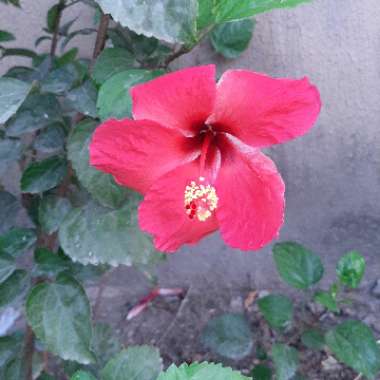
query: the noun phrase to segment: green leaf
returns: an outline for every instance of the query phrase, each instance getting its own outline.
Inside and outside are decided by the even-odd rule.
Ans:
[[[26,377],[26,365],[25,361],[20,358],[22,357],[15,357],[7,364],[4,370],[4,379],[2,380],[14,380],[25,379]]]
[[[0,252],[16,257],[24,253],[29,250],[33,247],[37,240],[36,232],[32,229],[22,228],[14,228],[6,233],[0,236]]]
[[[58,3],[54,5],[48,10],[47,17],[47,28],[50,33],[54,33],[55,30],[58,22],[59,22],[59,16],[61,9],[60,10],[61,7],[59,3]]]
[[[358,372],[363,374],[370,379],[375,379],[380,370],[380,349],[370,328],[361,322],[353,320],[349,320],[342,323],[331,330],[325,336],[326,342],[331,351],[336,355],[338,359]]]
[[[330,292],[324,291],[317,291],[314,297],[314,301],[322,305],[332,312],[339,312],[339,308],[336,299]]]
[[[11,116],[15,114],[25,100],[27,96],[31,89],[31,84],[23,82],[17,79],[12,78],[2,77],[0,80],[0,124],[3,124],[9,120]]]
[[[359,286],[362,279],[365,271],[366,263],[364,257],[355,251],[351,251],[343,256],[339,261],[336,269],[337,275],[341,283],[351,288],[356,288]]]
[[[29,277],[26,271],[22,270],[15,270],[5,281],[0,284],[0,308],[6,306],[20,297],[24,294],[27,289],[29,285]]]
[[[130,94],[131,87],[139,83],[146,82],[155,78],[163,74],[163,70],[158,70],[152,71],[140,69],[134,69],[119,73],[110,78],[101,86],[97,103],[100,119],[105,120],[111,118],[116,118],[121,119],[127,117],[131,117],[132,105],[132,100]]]
[[[301,339],[302,343],[307,347],[314,350],[321,350],[324,348],[325,342],[324,336],[322,331],[316,328],[312,328],[312,329],[307,330],[302,334]]]
[[[274,344],[272,350],[272,356],[274,364],[276,375],[276,380],[290,380],[296,373],[298,367],[299,361],[298,356],[298,352],[293,348],[284,344]]]
[[[7,42],[15,40],[15,38],[13,34],[9,32],[4,30],[0,30],[0,42]]]
[[[211,34],[211,42],[215,50],[226,58],[231,59],[238,58],[247,48],[252,38],[255,22],[250,19],[245,19],[243,20],[233,21],[221,24],[214,28]]]
[[[58,275],[61,272],[71,269],[71,261],[61,256],[56,254],[48,249],[44,248],[37,248],[34,253],[34,259],[36,266],[36,275],[39,276],[43,275],[52,276]]]
[[[29,58],[33,59],[37,57],[37,55],[33,50],[20,48],[8,48],[2,50],[2,58],[12,56],[16,56]]]
[[[43,128],[56,121],[61,121],[61,108],[55,96],[51,94],[30,94],[25,102],[20,108],[14,117],[11,118],[7,124],[6,135],[13,137],[18,137],[26,133],[29,133]]]
[[[57,380],[54,378],[50,375],[44,372],[38,377],[38,379],[36,380]],[[91,378],[90,380],[92,380]]]
[[[58,230],[65,217],[72,208],[70,201],[66,198],[56,196],[52,195],[47,196],[43,197],[39,204],[38,219],[42,229],[48,234],[52,234]]]
[[[34,148],[38,151],[42,153],[48,153],[46,154],[61,152],[64,148],[66,135],[64,130],[62,124],[57,122],[50,125],[45,129],[40,132],[40,133],[34,141]]]
[[[91,373],[80,370],[79,370],[69,379],[72,380],[96,380],[94,376]]]
[[[1,209],[0,218],[0,235],[6,232],[12,227],[16,224],[17,219],[18,215],[22,208],[21,204],[18,199],[11,194],[7,192],[0,190],[0,211]]]
[[[91,81],[86,81],[85,83],[78,87],[71,90],[67,95],[67,99],[72,108],[81,113],[87,116],[94,117],[94,119],[97,115],[96,103],[97,97],[97,91],[95,87]]]
[[[122,348],[121,344],[115,336],[114,332],[111,326],[103,323],[97,323],[94,327],[92,345],[91,343],[92,349],[97,359],[97,367],[103,368],[112,357],[119,353]]]
[[[94,362],[94,356],[90,350],[90,344],[92,336],[90,304],[84,291],[78,282],[67,274],[60,274],[55,283],[42,283],[37,285],[31,290],[26,303],[26,314],[28,322],[36,335],[46,346],[48,350],[66,360],[73,360],[83,364],[88,364]]]
[[[247,321],[243,315],[227,313],[221,316],[211,319],[208,323],[202,334],[202,341],[205,346],[218,354],[233,360],[239,360],[250,354],[253,346],[252,334]]]
[[[288,297],[281,295],[272,294],[259,299],[258,304],[259,308],[263,315],[265,319],[270,325],[271,327],[280,329],[284,328],[291,323],[293,316],[293,306],[292,302]]]
[[[220,23],[226,21],[237,20],[250,17],[260,13],[266,12],[278,8],[287,8],[296,6],[300,4],[309,2],[312,0],[214,0],[214,15],[216,23]]]
[[[204,363],[183,364],[179,367],[173,364],[168,368],[165,372],[161,373],[157,380],[250,380],[250,378],[244,376],[238,372],[234,371],[230,368],[223,368],[222,365],[218,364],[204,362]]]
[[[22,174],[21,183],[21,190],[26,193],[40,193],[51,189],[57,186],[65,176],[67,172],[67,162],[62,158],[58,156],[55,156],[44,160],[30,164]]]
[[[6,171],[13,162],[18,160],[21,156],[23,149],[23,145],[21,141],[16,139],[9,139],[0,139],[0,176]]]
[[[101,372],[101,376],[102,380],[156,380],[162,369],[162,361],[158,350],[152,347],[146,346],[134,346],[122,351],[114,358],[110,360],[103,370]]]
[[[78,72],[73,64],[68,64],[68,65],[52,70],[45,79],[41,82],[41,91],[58,95],[62,95],[72,89],[75,84],[78,80]]]
[[[4,366],[20,349],[22,345],[22,336],[19,334],[12,334],[14,335],[4,336],[0,337],[0,368]]]
[[[281,277],[285,282],[294,287],[300,289],[307,289],[319,282],[323,275],[324,269],[319,256],[318,256],[301,245],[293,242],[276,243],[273,249],[273,255],[277,269]]]
[[[251,375],[254,380],[271,380],[272,378],[272,370],[268,367],[264,365],[260,364],[257,364],[252,371]]]
[[[97,83],[101,84],[113,76],[118,73],[129,69],[134,66],[134,58],[132,54],[127,50],[122,48],[107,48],[98,57],[94,66],[92,76]]]
[[[115,21],[119,22],[122,26],[127,27],[137,33],[150,37],[152,36],[170,43],[194,43],[196,31],[196,22],[198,10],[198,5],[196,0],[188,0],[184,2],[183,0],[147,0],[143,2],[139,0],[123,0],[115,2],[114,0],[97,0],[105,13],[110,13]]]
[[[68,139],[68,157],[70,160],[77,176],[80,182],[87,191],[99,202],[104,206],[115,207],[120,207],[125,200],[128,192],[127,189],[117,185],[112,176],[101,172],[89,165],[89,154],[88,147],[93,133],[97,125],[95,122],[86,120],[76,125]]]
[[[115,266],[120,264],[127,265],[144,265],[151,264],[159,260],[161,255],[156,252],[152,244],[150,237],[142,232],[138,226],[137,217],[137,209],[140,199],[136,196],[131,195],[127,203],[117,210],[106,208],[99,205],[94,202],[90,202],[82,208],[77,208],[71,211],[65,219],[59,230],[59,239],[62,247],[66,254],[74,260],[86,265],[90,263],[95,265],[101,263],[109,264]]]
[[[16,269],[16,267],[15,262],[13,257],[9,255],[4,253],[0,253],[0,283],[4,282],[6,280],[13,274]]]

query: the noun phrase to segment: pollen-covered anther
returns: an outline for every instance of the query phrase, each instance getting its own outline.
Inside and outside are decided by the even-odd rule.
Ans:
[[[218,203],[218,199],[215,188],[209,184],[203,184],[205,180],[204,176],[199,178],[201,184],[191,180],[190,185],[186,186],[184,194],[184,201],[185,211],[191,220],[195,218],[202,222],[207,220],[211,216],[213,211],[217,208]]]

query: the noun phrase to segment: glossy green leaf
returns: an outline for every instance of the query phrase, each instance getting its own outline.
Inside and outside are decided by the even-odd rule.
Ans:
[[[60,274],[57,278],[56,282],[50,283],[42,283],[35,286],[29,294],[26,305],[26,314],[28,322],[36,335],[45,345],[48,350],[66,360],[72,360],[84,364],[88,364],[94,362],[94,356],[90,349],[90,344],[92,336],[90,305],[86,295],[80,284],[70,276],[66,274]]]
[[[296,6],[300,4],[309,2],[312,0],[214,0],[214,12],[216,24],[217,23],[234,20],[237,20],[250,17],[260,13],[266,12],[278,8],[287,8]]]
[[[66,135],[62,123],[53,123],[46,128],[41,131],[34,141],[34,148],[39,152],[48,154],[53,153],[61,152],[64,148],[65,141]]]
[[[162,369],[162,360],[160,357],[159,351],[155,348],[148,346],[134,346],[122,351],[114,358],[110,360],[101,372],[101,376],[102,380],[156,380]]]
[[[84,370],[79,370],[69,379],[72,380],[96,380],[96,379],[91,373],[83,371]]]
[[[214,28],[211,34],[211,42],[215,50],[226,58],[231,59],[236,59],[246,50],[252,38],[254,26],[255,24],[253,20],[249,19],[245,19],[243,20],[233,21],[221,24]]]
[[[325,341],[324,336],[322,331],[316,328],[312,328],[312,329],[307,330],[302,334],[301,339],[302,343],[307,347],[314,350],[322,350],[325,345]]]
[[[114,47],[116,48],[108,48],[103,51],[98,57],[94,66],[92,75],[96,82],[100,84],[104,83],[108,79],[120,72],[130,69],[134,66],[134,58],[132,54],[126,49],[122,48]]]
[[[0,236],[0,252],[16,257],[20,255],[25,253],[33,247],[37,240],[37,236],[35,230],[31,229],[23,228],[13,228],[6,233]]]
[[[337,312],[340,310],[339,309],[336,298],[329,292],[325,291],[317,291],[314,297],[314,301],[322,305],[332,312]]]
[[[137,208],[140,201],[139,197],[131,195],[129,199],[124,206],[116,210],[103,207],[98,204],[91,202],[81,208],[77,208],[72,210],[65,219],[59,230],[59,239],[62,247],[66,254],[70,256],[74,261],[78,261],[84,264],[90,263],[95,265],[101,263],[108,264],[114,266],[121,264],[126,265],[142,265],[154,263],[160,259],[161,255],[156,252],[152,244],[151,238],[140,230],[137,220]]]
[[[67,95],[67,99],[72,108],[86,116],[94,117],[94,119],[97,115],[96,103],[97,99],[97,91],[95,87],[91,81],[87,81],[80,86],[71,90]]]
[[[31,89],[31,84],[23,82],[17,79],[4,77],[0,77],[0,124],[3,124],[9,120],[11,116],[15,114],[25,100],[27,96]]]
[[[238,372],[234,371],[230,368],[224,368],[221,364],[217,364],[204,362],[204,363],[183,364],[179,367],[173,364],[168,368],[165,372],[161,373],[157,380],[250,380],[250,378],[244,376]]]
[[[43,128],[56,121],[61,121],[61,108],[55,96],[51,94],[31,94],[20,108],[14,117],[11,118],[7,124],[6,132],[8,136],[14,137],[18,137],[26,133],[29,133]]]
[[[380,370],[380,349],[370,328],[361,322],[354,320],[349,320],[342,323],[331,330],[325,336],[326,342],[331,351],[336,355],[338,359],[370,379],[375,379]]]
[[[32,163],[26,168],[22,175],[21,182],[21,190],[26,193],[40,193],[51,189],[57,186],[64,178],[67,172],[67,162],[62,158],[58,156],[52,157],[41,161]]]
[[[298,366],[299,362],[298,353],[293,347],[288,346],[284,344],[274,344],[272,348],[272,356],[274,364],[276,375],[276,380],[291,380],[296,373]]]
[[[268,367],[262,364],[259,364],[255,366],[251,373],[252,378],[255,380],[271,380],[272,378],[272,370]]]
[[[9,32],[4,30],[0,30],[0,42],[7,42],[15,40],[15,38],[13,34]]]
[[[183,0],[147,0],[143,2],[139,0],[121,0],[116,2],[113,0],[97,0],[105,13],[110,13],[115,21],[139,34],[143,34],[149,37],[154,37],[172,43],[193,43],[195,38],[196,30],[196,22],[198,10],[197,0],[188,0],[184,2]]]
[[[66,198],[56,196],[52,195],[47,196],[43,197],[39,204],[38,217],[39,222],[42,228],[46,233],[51,234],[57,231],[65,217],[72,208],[70,201]]]
[[[13,257],[7,254],[3,253],[0,252],[0,283],[1,283],[8,279],[13,273],[16,269],[16,265]]]
[[[323,275],[324,269],[319,256],[318,256],[301,245],[293,242],[276,243],[273,249],[273,255],[277,270],[284,281],[295,288],[302,289],[307,289],[319,282]]]
[[[15,270],[5,281],[0,284],[0,308],[6,306],[20,297],[24,294],[28,287],[30,282],[29,277],[26,271],[22,270]]]
[[[359,286],[362,279],[364,275],[366,264],[364,257],[356,251],[353,251],[348,253],[341,257],[337,265],[336,271],[339,279],[341,283],[351,288],[356,288]]]
[[[252,334],[247,321],[243,315],[227,313],[221,316],[211,319],[208,323],[202,334],[202,343],[208,348],[222,356],[235,360],[239,360],[250,354],[253,344]]]
[[[158,76],[162,75],[164,72],[161,70],[152,71],[140,69],[134,69],[122,72],[115,75],[109,79],[101,86],[97,103],[100,119],[105,120],[111,118],[121,119],[127,117],[131,117],[132,105],[132,100],[130,94],[130,88],[137,84],[151,80]]]
[[[0,211],[1,209],[0,218],[0,234],[3,234],[16,224],[17,218],[22,208],[20,201],[16,197],[9,193],[4,191],[0,191]]]
[[[104,206],[113,207],[120,207],[125,200],[128,193],[127,189],[116,184],[112,176],[101,172],[89,165],[89,154],[88,147],[93,133],[97,125],[94,121],[85,120],[77,125],[76,126],[69,137],[68,144],[68,156],[79,180],[83,187],[99,202]]]
[[[259,308],[265,319],[273,328],[284,328],[291,323],[293,316],[293,305],[291,300],[287,297],[282,295],[272,294],[259,299],[258,304]]]

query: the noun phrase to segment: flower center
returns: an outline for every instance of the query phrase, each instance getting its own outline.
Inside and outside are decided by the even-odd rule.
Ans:
[[[199,221],[204,222],[211,216],[213,211],[217,208],[218,203],[218,199],[215,188],[209,184],[208,185],[204,184],[205,180],[205,177],[200,177],[199,181],[204,183],[198,183],[192,180],[190,184],[186,186],[184,194],[184,203],[185,211],[189,218],[194,220],[195,216]]]

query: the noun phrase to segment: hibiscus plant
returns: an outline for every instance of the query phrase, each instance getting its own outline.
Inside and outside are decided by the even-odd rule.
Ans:
[[[221,365],[207,362],[177,365],[163,362],[157,348],[145,345],[123,348],[108,325],[98,323],[95,317],[102,291],[102,281],[119,265],[133,266],[145,274],[154,290],[128,313],[128,320],[136,317],[155,297],[170,295],[183,296],[184,289],[161,289],[155,278],[155,267],[166,255],[217,230],[227,245],[246,251],[258,250],[277,237],[284,220],[284,183],[274,163],[259,149],[288,141],[306,133],[316,122],[321,106],[318,89],[307,80],[278,79],[246,70],[227,70],[217,81],[215,65],[205,65],[173,71],[172,62],[208,38],[215,51],[228,59],[237,58],[249,45],[255,26],[254,15],[277,8],[292,7],[310,0],[58,0],[48,11],[43,33],[35,42],[35,49],[18,48],[13,33],[0,29],[0,61],[10,56],[24,57],[30,64],[10,68],[0,79],[0,376],[4,380],[59,379],[86,380],[212,380],[270,379],[272,366],[278,380],[299,379],[297,351],[286,341],[286,328],[293,323],[292,301],[279,293],[257,299],[259,311],[279,338],[250,373],[243,374]],[[335,314],[346,299],[344,289],[358,287],[364,272],[365,261],[356,251],[344,256],[337,266],[338,279],[327,291],[314,288],[324,273],[319,257],[297,243],[288,242],[274,245],[274,262],[282,279]],[[371,330],[359,321],[347,321],[323,333],[316,325],[303,330],[305,345],[329,350],[341,361],[372,380],[380,368],[380,353]],[[240,359],[253,351],[253,337],[244,315],[227,314],[209,321],[202,336],[203,345],[223,358]],[[66,20],[66,9],[77,7],[80,2],[94,9],[94,25],[77,30],[78,19]],[[78,35],[95,35],[92,58],[82,58],[72,42]],[[98,284],[99,292],[91,304],[85,291],[88,282]],[[0,0],[0,7],[10,6],[21,7],[19,0]]]

